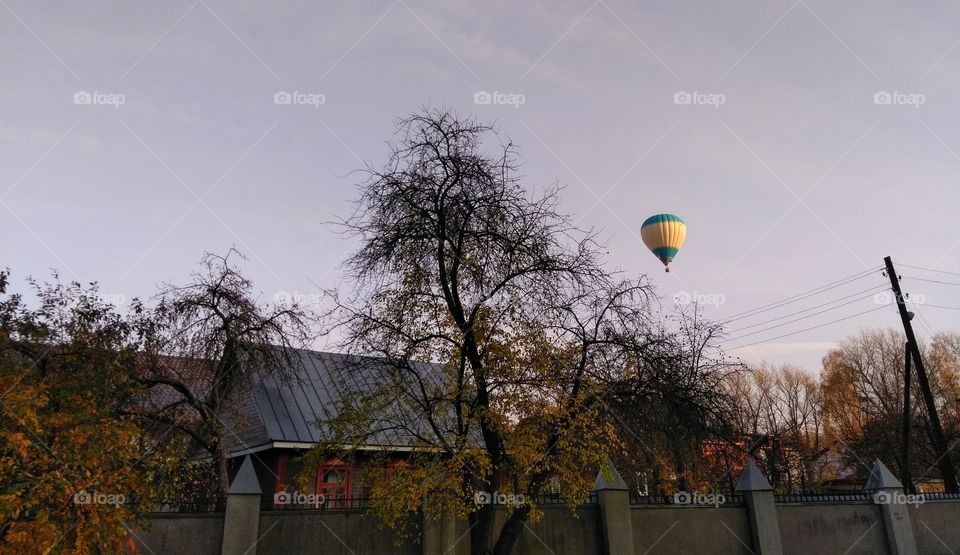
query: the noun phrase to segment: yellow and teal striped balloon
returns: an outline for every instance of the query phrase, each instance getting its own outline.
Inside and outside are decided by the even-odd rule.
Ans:
[[[661,261],[666,267],[665,271],[670,272],[669,265],[677,254],[684,242],[686,234],[686,226],[682,219],[672,214],[657,214],[646,219],[641,226],[641,236],[644,243]]]

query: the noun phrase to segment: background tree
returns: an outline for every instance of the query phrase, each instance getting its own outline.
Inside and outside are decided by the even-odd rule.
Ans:
[[[539,517],[535,498],[549,487],[561,491],[570,502],[584,499],[603,456],[617,442],[605,399],[608,384],[638,374],[640,353],[650,345],[649,288],[640,281],[620,280],[601,266],[602,250],[592,233],[581,231],[559,210],[556,186],[534,196],[517,181],[515,148],[509,143],[485,152],[481,141],[499,138],[491,128],[441,111],[427,110],[398,122],[399,137],[384,168],[368,170],[370,179],[361,185],[356,213],[342,223],[361,243],[345,265],[354,287],[347,297],[331,291],[337,305],[331,316],[344,335],[344,347],[356,353],[380,355],[390,369],[369,378],[370,389],[358,392],[339,409],[333,444],[361,445],[372,433],[401,432],[417,448],[409,478],[386,481],[374,505],[388,524],[398,521],[390,515],[410,514],[429,493],[428,515],[452,512],[469,516],[472,553],[509,553],[525,522]],[[474,501],[482,492],[524,495],[525,502],[508,508],[509,517],[495,529],[493,505]]]
[[[240,435],[245,424],[239,411],[231,411],[253,375],[272,375],[281,380],[295,379],[299,359],[292,350],[306,345],[312,338],[310,314],[295,303],[285,306],[260,306],[252,284],[230,260],[231,256],[243,257],[231,248],[226,255],[206,253],[201,260],[201,268],[185,286],[166,284],[157,297],[157,305],[142,321],[146,339],[143,371],[139,381],[147,390],[148,405],[137,414],[161,426],[170,427],[190,439],[194,447],[206,452],[212,458],[217,482],[215,489],[224,494],[228,488],[227,448],[229,442],[242,443]]]
[[[41,285],[31,281],[37,300],[29,303],[20,295],[0,296],[0,463],[0,550],[12,553],[85,553],[118,552],[127,547],[125,525],[134,523],[166,495],[178,488],[180,463],[175,442],[158,443],[142,431],[136,419],[124,416],[125,409],[135,403],[139,392],[136,381],[139,340],[134,323],[98,298],[95,285],[83,289],[77,282],[66,285],[57,282]],[[6,294],[7,274],[0,271],[0,295]],[[142,310],[136,302],[131,310]]]
[[[737,477],[739,449],[735,442],[735,429],[731,424],[734,399],[722,386],[744,368],[728,360],[717,346],[721,326],[704,320],[694,304],[690,309],[672,315],[657,335],[662,339],[641,353],[641,370],[630,379],[613,384],[613,399],[611,403],[619,436],[626,445],[624,452],[611,454],[616,466],[635,491],[658,495],[672,494],[679,490],[704,491],[717,488],[731,490]]]
[[[845,461],[848,466],[855,467],[860,475],[865,475],[870,461],[877,457],[903,472],[900,451],[902,442],[904,347],[905,339],[902,333],[891,329],[867,329],[844,340],[824,358],[822,375],[825,431],[828,439],[838,439],[846,446]],[[959,440],[957,410],[957,334],[941,333],[934,336],[930,345],[920,345],[921,353],[927,365],[931,387],[949,446]],[[936,459],[917,382],[913,380],[913,397],[911,421],[911,475],[916,481],[931,480],[931,471]]]

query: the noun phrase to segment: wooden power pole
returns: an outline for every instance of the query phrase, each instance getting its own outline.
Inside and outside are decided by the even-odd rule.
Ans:
[[[910,446],[911,418],[912,414],[911,407],[911,362],[912,350],[911,343],[905,343],[904,358],[904,390],[903,421],[901,455],[901,461],[902,475],[901,480],[907,493],[916,493],[911,479],[909,450]]]
[[[903,327],[907,340],[908,349],[912,355],[913,362],[924,403],[926,408],[935,455],[937,457],[936,464],[940,471],[946,492],[956,493],[960,491],[954,465],[949,453],[923,362],[911,323],[912,314],[907,311],[905,300],[900,287],[899,277],[895,270],[891,257],[887,256],[884,260],[886,269],[896,300]]]

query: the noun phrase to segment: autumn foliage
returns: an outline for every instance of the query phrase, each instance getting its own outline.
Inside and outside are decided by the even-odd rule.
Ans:
[[[127,551],[133,546],[127,529],[166,492],[176,486],[172,471],[177,459],[171,456],[172,441],[162,445],[148,439],[134,419],[121,415],[121,408],[136,398],[137,334],[130,322],[98,299],[95,287],[84,289],[78,284],[33,285],[37,298],[29,303],[18,294],[0,299],[0,469],[0,551],[12,553],[82,553]],[[0,273],[0,294],[5,293],[8,277]]]

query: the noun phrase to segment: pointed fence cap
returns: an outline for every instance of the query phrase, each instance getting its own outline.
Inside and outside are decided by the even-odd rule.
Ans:
[[[238,494],[261,495],[262,491],[251,460],[250,456],[246,455],[240,468],[229,488],[228,494]]]
[[[608,458],[604,463],[596,478],[592,491],[611,490],[615,490],[630,491],[628,487],[611,461]],[[609,476],[609,480],[604,475],[605,471]]]
[[[865,487],[868,490],[877,490],[903,488],[902,484],[880,460],[876,459],[873,466]]]
[[[748,460],[743,472],[735,488],[736,492],[761,491],[772,491],[773,489],[768,480],[752,460]]]

